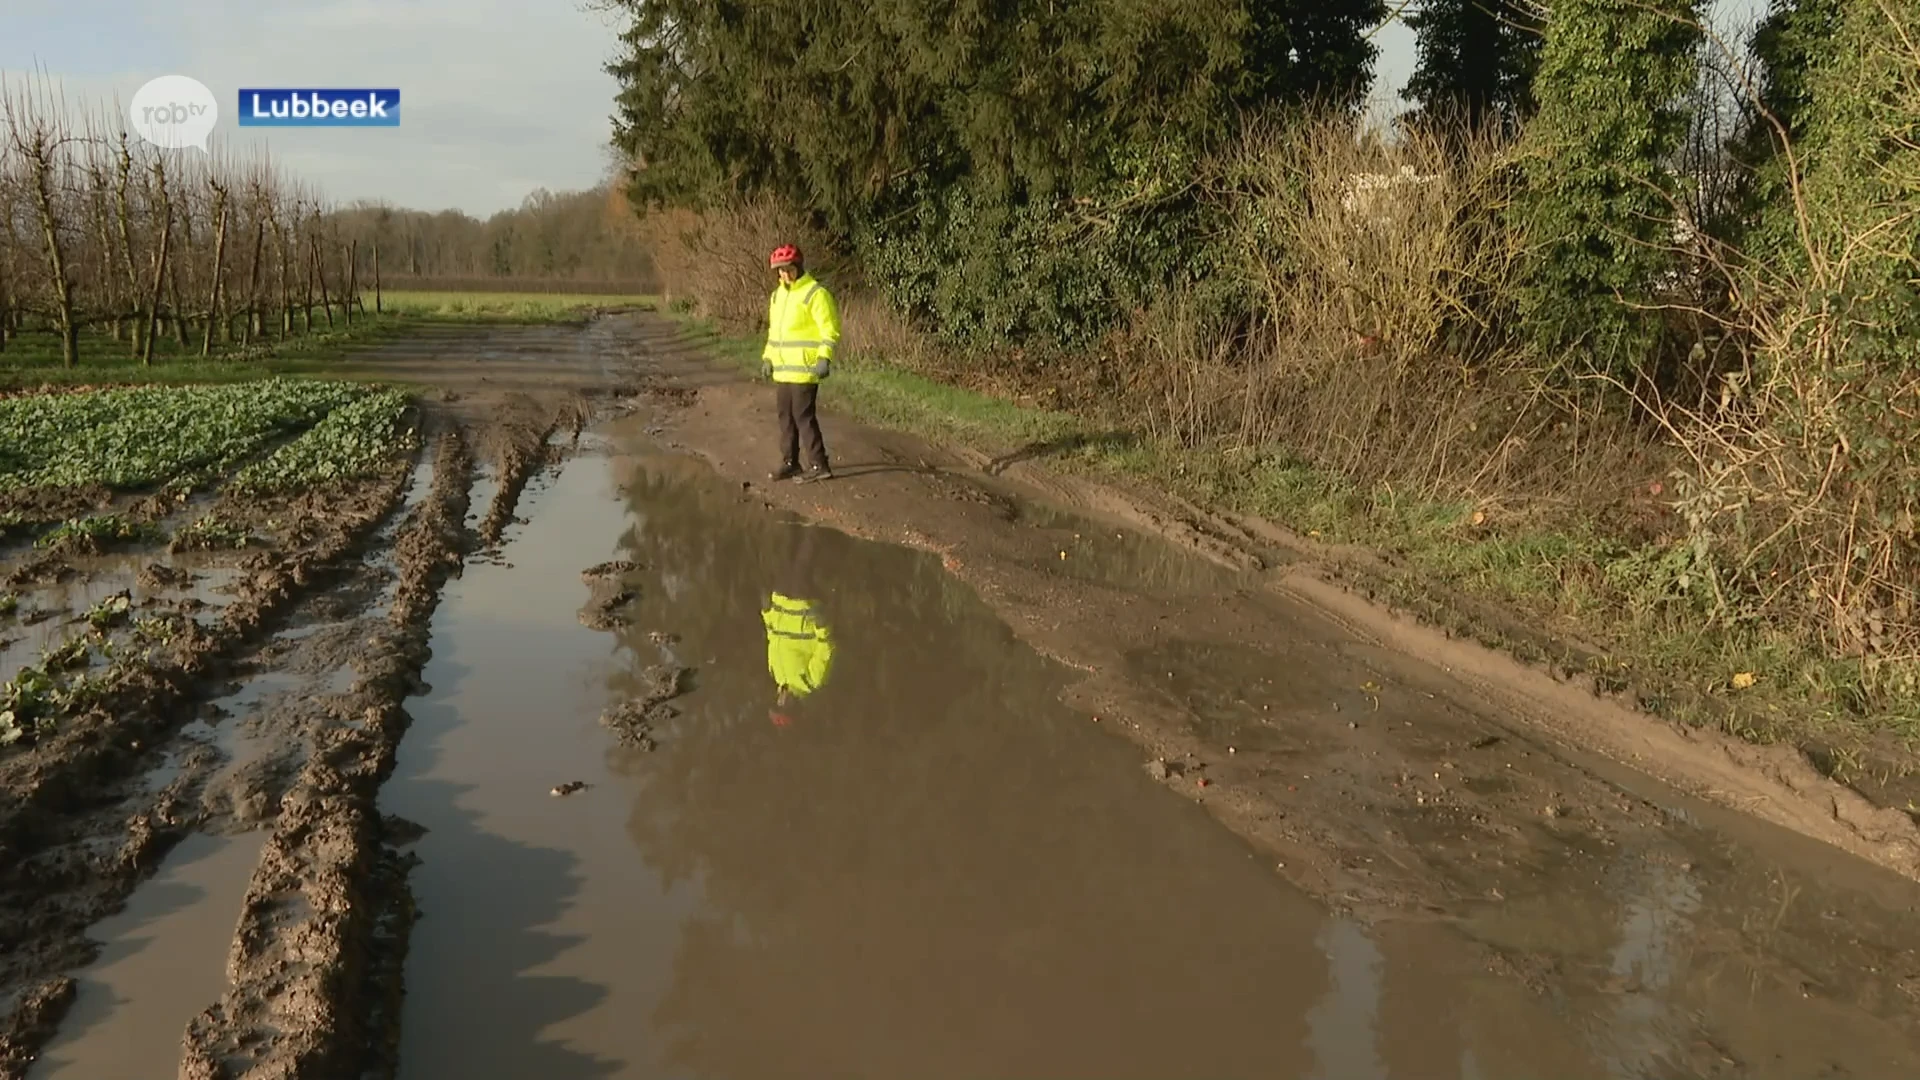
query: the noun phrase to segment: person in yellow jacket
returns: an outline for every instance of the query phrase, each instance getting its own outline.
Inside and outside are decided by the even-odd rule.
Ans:
[[[811,695],[826,683],[832,672],[835,645],[831,631],[823,619],[809,579],[814,535],[812,526],[794,526],[801,530],[794,552],[776,588],[770,591],[762,616],[767,638],[768,670],[775,683],[775,706],[769,717],[776,726],[785,727],[792,723],[788,708],[796,700]]]
[[[780,467],[769,475],[774,480],[797,479],[807,481],[830,479],[832,474],[816,412],[818,384],[829,376],[832,357],[841,332],[835,301],[826,287],[805,271],[802,253],[794,245],[783,245],[772,252],[768,262],[780,278],[770,297],[768,338],[763,352],[762,375],[776,384],[776,402],[783,455]],[[802,473],[800,455],[802,434],[810,469]]]

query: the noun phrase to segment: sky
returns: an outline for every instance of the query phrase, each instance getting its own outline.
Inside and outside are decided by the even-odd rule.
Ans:
[[[535,189],[576,190],[597,184],[608,172],[607,138],[616,84],[601,68],[616,48],[617,23],[580,0],[82,0],[0,0],[0,79],[39,73],[55,81],[67,100],[83,107],[124,108],[141,84],[159,75],[186,74],[208,85],[221,106],[217,137],[233,152],[268,151],[276,161],[333,200],[379,199],[420,210],[458,209],[480,217],[514,206]],[[403,117],[399,128],[239,130],[232,117],[241,87],[400,88]],[[1414,66],[1414,34],[1395,20],[1376,31],[1375,106],[1391,108]],[[1763,0],[1717,0],[1719,8],[1748,8]]]

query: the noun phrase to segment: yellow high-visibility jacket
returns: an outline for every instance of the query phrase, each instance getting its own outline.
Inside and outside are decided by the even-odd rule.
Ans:
[[[833,659],[834,645],[828,627],[818,619],[815,602],[773,592],[763,615],[768,644],[768,668],[777,685],[799,696],[806,696],[823,685],[830,673]]]
[[[802,384],[816,383],[827,376],[834,348],[841,336],[836,304],[829,291],[808,273],[787,284],[776,286],[770,298],[768,336],[763,358],[774,382]]]

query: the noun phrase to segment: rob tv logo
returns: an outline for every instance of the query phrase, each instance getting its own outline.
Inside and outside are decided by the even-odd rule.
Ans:
[[[238,125],[243,126],[300,126],[379,127],[399,126],[400,120],[400,91],[396,89],[240,89],[239,94]]]

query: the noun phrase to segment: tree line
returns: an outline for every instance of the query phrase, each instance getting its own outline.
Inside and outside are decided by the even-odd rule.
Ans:
[[[519,206],[480,219],[453,209],[434,212],[393,207],[384,203],[360,201],[335,209],[330,218],[343,236],[352,239],[362,255],[361,278],[370,279],[372,251],[381,251],[384,273],[397,280],[616,285],[642,290],[651,286],[653,269],[649,252],[639,233],[631,209],[618,190],[609,184],[586,190],[556,193],[543,188],[528,195]]]

